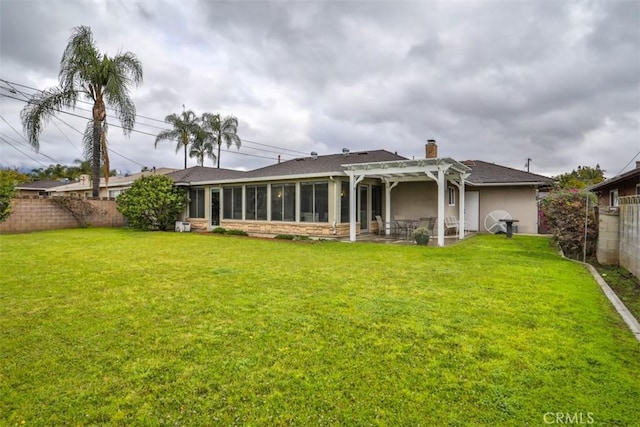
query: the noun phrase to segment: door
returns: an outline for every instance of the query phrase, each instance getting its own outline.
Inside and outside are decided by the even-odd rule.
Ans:
[[[210,217],[212,226],[220,226],[220,193],[219,189],[211,189],[211,213]]]
[[[359,186],[358,197],[359,195],[358,207],[359,205],[359,219],[361,224],[360,229],[364,231],[368,230],[369,226],[368,213],[368,186]]]
[[[479,191],[465,191],[465,222],[467,226],[468,231],[479,231]]]

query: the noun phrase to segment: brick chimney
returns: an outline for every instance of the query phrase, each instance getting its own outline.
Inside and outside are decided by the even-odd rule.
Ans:
[[[437,145],[435,140],[428,140],[426,146],[426,158],[437,158],[438,156],[437,149]]]
[[[640,169],[640,161],[636,161],[636,169]]]

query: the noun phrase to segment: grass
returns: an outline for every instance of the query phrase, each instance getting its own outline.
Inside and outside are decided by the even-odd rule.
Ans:
[[[633,425],[640,417],[640,347],[583,266],[560,258],[544,237],[478,236],[447,248],[328,242],[314,244],[183,233],[148,233],[109,229],[85,229],[0,236],[0,425],[395,425],[543,425],[545,413],[589,414],[597,425]]]
[[[640,319],[640,280],[623,267],[615,266],[604,266],[594,262],[593,264],[603,278],[622,301],[630,312],[638,319]]]

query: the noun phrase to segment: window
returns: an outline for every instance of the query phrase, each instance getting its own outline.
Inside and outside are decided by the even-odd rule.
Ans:
[[[456,198],[456,189],[453,187],[448,187],[448,202],[449,206],[455,206]]]
[[[618,205],[618,189],[616,189],[610,191],[610,206],[613,207],[617,207]]]
[[[116,197],[127,189],[115,189],[113,190],[109,190],[108,193],[108,197],[111,198],[118,198]]]
[[[636,195],[640,195],[640,184],[637,184],[636,187]]]
[[[295,184],[278,184],[271,186],[271,221],[295,221]]]
[[[321,182],[319,183],[301,183],[300,188],[300,195],[301,199],[300,208],[300,220],[304,222],[328,222],[328,182]]]
[[[371,187],[372,208],[371,206],[372,212],[372,217],[374,218],[378,215],[382,216],[382,199],[383,195],[382,186],[375,186],[375,185]]]
[[[349,223],[350,219],[350,187],[349,182],[341,182],[341,191],[340,195],[341,199],[340,203],[341,209],[341,214],[340,218],[342,223]]]
[[[246,196],[245,204],[246,208],[245,217],[246,220],[267,220],[267,188],[266,184],[261,186],[246,186],[245,190]]]
[[[204,195],[204,188],[193,188],[189,190],[189,218],[205,218]]]
[[[223,219],[242,219],[242,187],[225,187],[223,190]]]

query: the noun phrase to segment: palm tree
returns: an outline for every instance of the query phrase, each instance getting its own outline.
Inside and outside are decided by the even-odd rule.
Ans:
[[[108,164],[108,154],[104,132],[106,120],[106,105],[110,105],[115,111],[121,124],[125,135],[130,135],[135,123],[136,109],[130,97],[130,84],[141,84],[143,76],[142,66],[135,54],[128,52],[111,57],[97,50],[90,27],[80,26],[74,29],[61,59],[59,75],[59,86],[48,89],[35,95],[24,108],[21,113],[22,123],[31,145],[37,150],[39,149],[39,138],[43,125],[62,108],[75,108],[78,98],[82,95],[93,101],[92,118],[92,137],[89,142],[91,146],[93,197],[99,197],[100,173],[101,164]]]
[[[232,116],[227,116],[221,119],[220,114],[204,113],[202,117],[202,127],[214,136],[216,144],[218,148],[217,161],[217,167],[220,168],[220,161],[221,147],[222,143],[226,143],[228,149],[233,144],[235,144],[239,150],[241,145],[241,141],[237,134],[238,121],[236,117]]]
[[[215,165],[216,157],[214,151],[215,139],[211,133],[199,127],[196,132],[193,139],[189,153],[189,157],[196,157],[199,166],[203,166],[205,156],[213,160]]]
[[[199,121],[195,113],[191,110],[184,111],[180,115],[172,114],[165,117],[165,121],[173,126],[173,129],[161,131],[157,136],[155,142],[154,147],[157,147],[158,143],[163,140],[177,140],[176,151],[177,153],[182,146],[184,150],[184,168],[187,169],[187,149],[193,138],[199,128]]]

